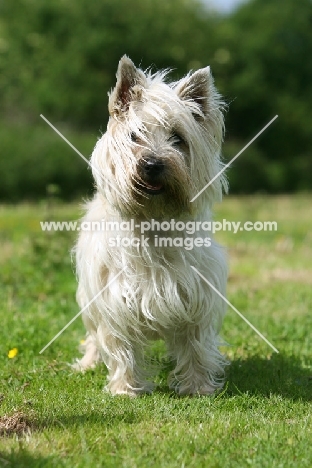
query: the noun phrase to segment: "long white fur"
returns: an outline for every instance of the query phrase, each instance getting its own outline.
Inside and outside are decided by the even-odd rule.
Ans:
[[[190,237],[183,231],[148,232],[144,234],[150,239],[148,247],[128,247],[118,248],[109,246],[109,238],[118,233],[81,230],[76,247],[77,274],[79,281],[77,299],[80,307],[84,307],[126,265],[125,271],[90,305],[83,318],[87,331],[85,356],[76,364],[76,368],[87,369],[101,359],[105,362],[109,372],[107,388],[114,394],[126,393],[131,395],[153,390],[153,384],[149,379],[150,373],[143,354],[150,339],[163,338],[175,366],[168,379],[169,386],[180,394],[209,394],[222,385],[226,361],[219,351],[219,332],[225,312],[225,303],[189,266],[194,266],[225,296],[227,272],[225,251],[213,240],[211,247],[194,247],[191,251],[180,247],[154,247],[154,237]],[[165,72],[152,75],[136,68],[128,57],[123,57],[119,63],[116,86],[110,95],[109,105],[110,115],[107,131],[96,144],[91,160],[98,193],[88,205],[84,221],[114,220],[119,222],[134,219],[138,222],[150,219],[184,221],[210,221],[213,203],[222,198],[222,185],[226,186],[225,178],[218,178],[193,204],[189,201],[221,170],[220,151],[223,133],[222,101],[214,87],[209,67],[188,75],[177,83],[167,84]],[[133,182],[138,179],[138,161],[150,154],[160,157],[166,167],[163,183],[165,188],[164,194],[150,195],[140,193]],[[178,149],[171,137],[173,132],[178,132],[188,145]],[[117,234],[128,238],[142,236],[138,228],[130,232],[121,231]],[[195,237],[207,237],[207,231],[196,232]],[[137,142],[132,141],[131,134],[136,134]]]

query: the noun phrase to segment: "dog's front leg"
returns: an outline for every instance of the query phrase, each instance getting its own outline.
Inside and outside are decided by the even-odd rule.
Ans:
[[[130,341],[125,337],[117,337],[110,333],[107,329],[103,332],[98,330],[98,338],[100,345],[100,350],[104,361],[108,369],[108,383],[105,389],[109,391],[114,395],[122,394],[126,394],[130,396],[135,396],[144,393],[151,393],[154,387],[153,383],[146,380],[146,372],[144,362],[144,356],[141,344],[137,344],[136,340]]]
[[[168,378],[169,387],[173,389],[180,395],[193,395],[198,394],[202,395],[211,394],[218,388],[222,387],[223,383],[223,377],[226,361],[218,349],[218,336],[214,329],[210,326],[196,325],[189,324],[179,330],[175,330],[174,334],[166,340],[169,350],[171,356],[175,362],[175,368],[170,374]]]

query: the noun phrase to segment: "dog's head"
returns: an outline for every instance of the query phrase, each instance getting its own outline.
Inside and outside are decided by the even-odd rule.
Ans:
[[[116,85],[109,97],[109,108],[110,116],[107,131],[98,142],[92,156],[91,163],[98,190],[104,195],[108,202],[121,212],[123,216],[135,216],[160,218],[195,213],[211,206],[214,201],[221,199],[224,180],[222,176],[217,178],[192,204],[191,199],[221,171],[220,152],[223,134],[223,126],[222,101],[214,86],[209,67],[191,73],[178,82],[167,84],[165,80],[167,72],[159,72],[154,75],[136,68],[130,59],[125,56],[119,62]]]

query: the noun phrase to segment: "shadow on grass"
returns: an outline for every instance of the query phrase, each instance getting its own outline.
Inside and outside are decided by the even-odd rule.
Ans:
[[[4,468],[6,467],[23,468],[60,468],[64,465],[62,461],[59,457],[51,456],[45,457],[33,455],[29,451],[24,448],[20,448],[20,449],[9,454],[2,454],[0,451],[0,466]]]
[[[308,368],[303,368],[301,360],[293,356],[287,356],[280,354],[275,354],[269,359],[261,358],[257,356],[252,356],[246,359],[240,359],[232,361],[228,371],[227,379],[229,383],[227,393],[228,395],[251,394],[266,397],[273,395],[279,395],[285,398],[293,400],[312,401],[312,367]]]
[[[312,401],[312,368],[304,367],[301,358],[279,354],[274,354],[270,359],[263,358],[256,356],[232,361],[227,372],[227,383],[223,390],[212,399],[225,401],[235,396],[242,396],[246,398],[254,396],[264,400],[274,396],[279,396],[286,400],[308,402]],[[109,395],[101,397],[100,404],[94,402],[97,409],[89,408],[83,413],[77,412],[73,414],[60,414],[55,417],[42,418],[38,423],[36,430],[42,431],[48,428],[70,429],[72,431],[82,426],[91,428],[97,425],[100,433],[103,427],[110,428],[123,424],[130,426],[138,424],[147,418],[152,418],[155,411],[158,415],[158,404],[166,409],[165,414],[179,412],[179,417],[183,419],[184,409],[189,417],[189,409],[193,406],[190,397],[179,397],[166,386],[166,380],[170,367],[170,363],[163,361],[163,366],[161,372],[161,379],[154,396],[146,395],[141,398],[133,399],[126,396],[113,397]],[[54,459],[30,460],[28,465],[19,464],[18,456],[23,464],[26,455],[17,453],[4,458],[9,461],[8,466],[23,466],[27,467],[46,466],[61,466],[61,460],[58,465]],[[81,392],[84,392],[84,386],[88,380],[88,373],[83,376],[86,381],[80,383]],[[163,397],[165,401],[161,402],[158,397]],[[205,408],[204,396],[201,401]]]
[[[274,354],[269,358],[262,358],[258,356],[253,356],[243,359],[238,359],[231,361],[227,371],[226,379],[227,383],[225,387],[224,397],[245,394],[250,394],[260,396],[266,398],[272,395],[278,395],[293,401],[299,400],[306,401],[312,401],[312,366],[308,367],[302,367],[302,361],[298,357],[279,354]],[[173,365],[168,361],[163,360],[161,375],[161,381],[166,382],[169,371],[173,369]],[[164,384],[158,386],[156,392],[167,395],[171,394],[173,397],[180,398]]]
[[[299,358],[277,354],[268,359],[252,356],[243,360],[238,359],[233,361],[228,369],[227,382],[225,389],[216,396],[216,400],[220,398],[224,401],[234,396],[242,396],[246,398],[254,396],[264,399],[269,398],[275,395],[289,401],[312,401],[312,369],[303,367]],[[59,426],[69,428],[78,427],[82,425],[99,425],[100,431],[103,424],[107,427],[113,427],[119,424],[136,425],[146,418],[146,413],[152,415],[155,410],[155,400],[153,396],[146,395],[138,400],[122,396],[114,397],[108,396],[102,408],[98,411],[93,411],[89,413],[63,416],[59,419],[42,421],[41,427]],[[164,365],[162,372],[162,382],[155,391],[155,396],[159,395],[169,399],[167,403],[173,412],[178,409],[181,418],[184,409],[193,406],[189,397],[179,397],[165,385],[168,364]]]
[[[70,428],[71,430],[75,429],[76,430],[81,426],[94,428],[96,425],[101,432],[104,424],[106,429],[112,428],[120,424],[131,426],[140,423],[144,418],[141,410],[137,408],[135,400],[124,395],[115,397],[108,395],[103,405],[97,406],[97,409],[87,410],[86,412],[63,415],[59,415],[56,417],[50,417],[42,419],[38,424],[38,429],[41,431],[53,427],[58,428],[61,430]]]

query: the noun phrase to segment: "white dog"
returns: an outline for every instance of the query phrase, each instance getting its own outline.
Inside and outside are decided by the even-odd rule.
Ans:
[[[164,339],[175,368],[168,377],[169,386],[180,394],[209,394],[222,385],[226,361],[218,349],[219,343],[218,335],[225,311],[225,303],[190,266],[194,267],[225,296],[227,269],[224,251],[203,227],[210,221],[213,202],[222,200],[222,187],[227,185],[223,177],[218,177],[193,203],[191,199],[221,171],[220,150],[223,134],[223,104],[214,86],[209,67],[198,70],[175,83],[166,84],[166,71],[153,74],[136,68],[130,59],[124,55],[118,66],[116,86],[109,96],[109,119],[107,131],[97,143],[91,158],[91,163],[97,189],[94,199],[88,204],[76,248],[77,271],[79,282],[77,297],[80,308],[86,307],[82,317],[87,330],[84,356],[75,366],[81,370],[93,367],[100,359],[105,362],[109,372],[107,388],[114,394],[134,394],[153,391],[150,370],[143,355],[150,339]]]

